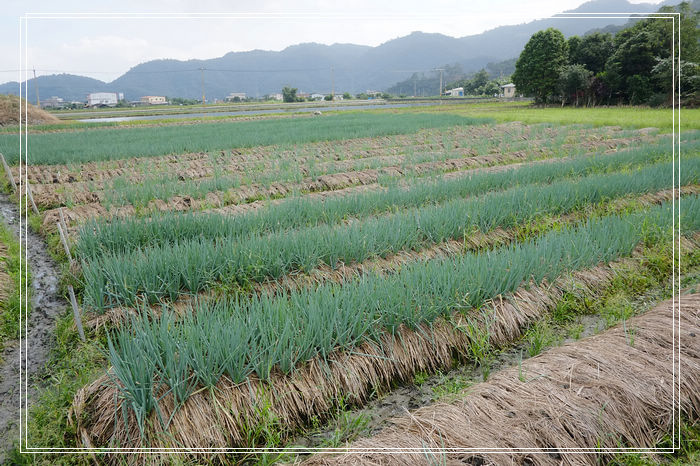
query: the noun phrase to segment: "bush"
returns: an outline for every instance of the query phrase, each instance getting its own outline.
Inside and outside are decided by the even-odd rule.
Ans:
[[[667,97],[665,94],[661,93],[655,93],[650,97],[648,101],[648,105],[651,107],[658,107],[665,106],[667,103]]]

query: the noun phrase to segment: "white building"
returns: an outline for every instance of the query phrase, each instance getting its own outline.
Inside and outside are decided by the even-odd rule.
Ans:
[[[445,95],[448,95],[452,97],[463,97],[464,95],[464,88],[462,87],[458,87],[450,90],[446,91]]]
[[[231,93],[224,99],[227,101],[234,101],[237,97],[238,99],[239,100],[245,100],[246,98],[246,93]]]
[[[168,104],[167,103],[165,96],[142,96],[140,99],[141,104],[156,105]]]
[[[322,100],[325,98],[325,94],[316,93],[312,93],[314,94],[311,94],[311,99],[316,100]]]
[[[87,106],[116,106],[119,100],[124,98],[122,93],[97,92],[88,94],[87,99]]]
[[[281,101],[283,100],[283,96],[281,93],[277,93],[275,94],[270,94],[270,96],[269,97],[274,100]]]
[[[510,83],[502,86],[501,87],[503,91],[503,97],[506,98],[511,98],[515,97],[516,86],[514,84]]]
[[[44,108],[60,108],[66,105],[63,98],[58,97],[56,96],[52,96],[52,97],[43,101],[41,101],[41,107]]]

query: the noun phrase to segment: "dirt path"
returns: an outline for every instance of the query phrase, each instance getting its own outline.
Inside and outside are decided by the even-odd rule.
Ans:
[[[32,276],[32,298],[27,341],[22,341],[30,351],[22,355],[25,359],[22,364],[24,375],[28,377],[28,395],[29,405],[36,394],[38,381],[49,354],[49,350],[53,344],[55,321],[65,308],[66,304],[62,297],[58,295],[58,278],[55,263],[49,255],[44,242],[40,236],[30,231],[26,234],[29,265]],[[19,383],[20,357],[20,346],[18,340],[6,342],[0,365],[0,464],[6,451],[18,438],[18,426],[20,398]],[[14,233],[19,237],[19,211],[8,195],[0,193],[0,220],[9,226]]]

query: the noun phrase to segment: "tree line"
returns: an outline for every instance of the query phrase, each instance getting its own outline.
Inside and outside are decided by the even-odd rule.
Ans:
[[[638,21],[614,34],[597,32],[580,37],[572,36],[567,40],[559,30],[552,28],[534,33],[517,60],[512,80],[519,92],[533,97],[538,104],[558,103],[579,106],[626,104],[636,105],[645,104],[653,106],[670,105],[673,97],[673,62],[678,63],[678,30],[676,34],[676,47],[673,46],[673,20],[661,18],[646,18]],[[697,106],[700,102],[698,94],[700,87],[700,52],[698,23],[699,15],[687,1],[679,5],[661,7],[660,13],[680,13],[680,66],[681,78],[675,89],[680,94],[682,105]]]

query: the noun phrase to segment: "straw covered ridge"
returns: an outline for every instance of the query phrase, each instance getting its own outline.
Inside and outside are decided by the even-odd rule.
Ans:
[[[356,452],[334,457],[323,455],[313,456],[305,463],[311,465],[351,464],[376,465],[456,464],[528,464],[533,465],[596,464],[605,453],[564,453],[564,449],[614,449],[623,447],[652,448],[672,429],[675,381],[673,375],[673,302],[669,299],[643,315],[629,320],[603,333],[560,347],[554,348],[513,368],[496,373],[488,381],[471,387],[460,400],[423,407],[393,421],[392,425],[373,437],[355,442],[348,448]],[[680,331],[680,404],[683,414],[693,419],[700,411],[700,294],[681,296]],[[538,450],[523,453],[483,453],[488,448],[514,449],[531,447]],[[439,453],[430,449],[482,450],[478,453]],[[419,449],[414,453],[388,454],[377,451],[388,449]]]
[[[522,287],[508,297],[499,297],[485,304],[481,313],[475,313],[468,317],[456,312],[450,320],[439,319],[430,326],[424,325],[413,331],[401,325],[393,338],[387,334],[378,344],[365,342],[351,352],[341,351],[328,355],[326,364],[317,357],[289,376],[274,372],[268,382],[253,377],[238,386],[223,376],[214,390],[201,390],[194,394],[173,414],[174,402],[169,394],[159,402],[162,419],[172,419],[166,433],[153,412],[150,416],[144,439],[140,437],[136,421],[131,410],[128,431],[121,418],[121,408],[114,409],[119,393],[107,374],[76,393],[72,410],[78,425],[79,442],[84,445],[135,447],[178,447],[197,448],[246,446],[246,427],[263,422],[260,406],[267,406],[281,424],[292,430],[314,416],[323,416],[331,410],[334,402],[340,396],[346,396],[349,403],[364,403],[374,390],[384,390],[397,380],[408,380],[418,371],[432,371],[450,366],[455,356],[468,360],[470,337],[475,328],[487,329],[492,345],[503,346],[521,336],[525,327],[555,305],[566,289],[591,296],[611,282],[619,265],[633,266],[635,259],[622,259],[612,263],[574,272],[551,283]],[[682,248],[696,248],[695,244],[683,240]]]

